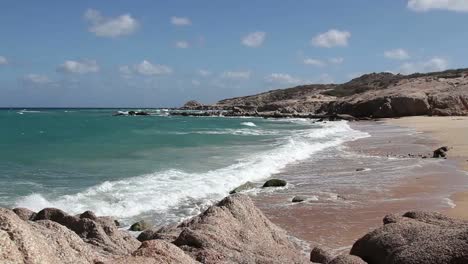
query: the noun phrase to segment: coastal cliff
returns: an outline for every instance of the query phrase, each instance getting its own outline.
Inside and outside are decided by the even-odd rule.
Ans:
[[[138,239],[118,227],[118,222],[108,217],[98,217],[88,211],[76,216],[69,215],[59,209],[47,208],[36,213],[23,208],[9,209],[0,208],[0,263],[191,263],[309,263],[313,262],[336,264],[368,263],[375,264],[468,263],[468,222],[449,218],[436,213],[420,212],[409,212],[403,215],[389,215],[384,218],[384,226],[369,233],[355,243],[349,254],[336,256],[319,247],[315,247],[309,256],[281,229],[268,220],[254,205],[248,196],[235,194],[224,199],[201,214],[178,225],[147,230],[140,234]]]
[[[328,115],[345,114],[360,118],[365,117],[377,118],[425,115],[456,116],[468,115],[468,69],[460,69],[431,73],[406,75],[387,73],[376,73],[366,74],[343,84],[309,85],[304,85],[286,89],[275,90],[255,95],[225,99],[211,105],[202,105],[198,103],[190,102],[181,109],[202,110],[228,110],[234,115],[262,115],[262,113],[273,112],[280,114],[313,114]]]

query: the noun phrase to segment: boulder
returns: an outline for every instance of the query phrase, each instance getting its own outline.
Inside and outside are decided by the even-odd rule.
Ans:
[[[172,244],[165,241],[159,240],[151,240],[143,242],[139,248],[129,256],[119,258],[110,260],[103,263],[108,264],[194,264],[199,263],[194,260],[188,255],[176,246]]]
[[[417,212],[409,212],[400,217],[388,217],[384,226],[369,233],[357,241],[353,246],[350,254],[358,256],[370,264],[423,264],[468,263],[468,221],[464,221],[450,218],[438,213],[415,211]]]
[[[319,247],[314,247],[311,252],[310,257],[310,261],[316,263],[326,264],[330,262],[333,258],[333,257],[326,249]]]
[[[234,194],[224,199],[217,204],[209,208],[203,213],[177,226],[183,231],[173,243],[197,260],[203,263],[270,263],[274,264],[285,263],[309,263],[305,256],[301,253],[300,247],[291,241],[285,231],[280,229],[267,219],[260,210],[256,208],[248,196],[240,194]]]
[[[128,229],[131,231],[142,231],[147,229],[150,228],[150,224],[145,221],[145,220],[141,220],[137,222],[131,225],[132,226]]]
[[[35,217],[36,213],[26,208],[14,208],[13,211],[15,213],[23,220],[26,221],[31,220]]]
[[[64,263],[75,264],[90,264],[105,259],[94,252],[93,248],[82,240],[78,235],[64,226],[49,220],[41,220],[36,222],[28,221],[24,221],[12,211],[8,209],[0,208],[0,263],[37,263],[60,264]]]
[[[178,228],[177,229],[177,225],[168,225],[170,226],[165,226],[158,229],[152,228],[147,229],[140,233],[137,239],[142,242],[144,241],[156,239],[163,240],[170,242],[171,242],[175,241],[180,234],[182,230]]]
[[[269,187],[283,187],[287,185],[287,182],[285,180],[277,179],[271,179],[267,181],[266,181],[262,187],[264,188]]]
[[[444,146],[439,148],[435,150],[434,150],[433,154],[433,158],[444,158],[448,155],[446,153],[448,152],[449,148],[446,146]]]
[[[306,196],[297,196],[293,197],[292,201],[293,203],[297,203],[305,201],[307,198]]]
[[[229,192],[229,194],[233,194],[241,192],[252,189],[256,188],[256,185],[253,183],[249,181],[241,185]]]
[[[329,264],[368,264],[360,258],[356,256],[350,255],[340,255],[338,256],[328,263]]]
[[[113,220],[105,217],[102,218],[93,216],[93,214],[86,212],[79,216],[71,216],[59,209],[53,208],[45,208],[37,213],[33,221],[49,220],[60,224],[75,232],[78,236],[82,238],[84,242],[91,244],[97,250],[105,254],[109,254],[122,255],[129,254],[138,248],[140,244],[140,242],[128,233],[118,229]],[[86,218],[88,217],[94,218],[94,219]]]

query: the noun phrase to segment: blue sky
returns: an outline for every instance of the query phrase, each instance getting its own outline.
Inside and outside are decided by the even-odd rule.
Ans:
[[[3,1],[0,5],[0,107],[20,106],[89,107],[146,107],[177,106],[190,99],[211,103],[223,98],[250,94],[277,88],[284,88],[306,83],[340,83],[364,73],[386,71],[404,73],[423,72],[465,67],[468,60],[468,0],[352,0],[303,0],[287,1],[271,0],[225,1],[206,0],[76,1],[40,1]]]

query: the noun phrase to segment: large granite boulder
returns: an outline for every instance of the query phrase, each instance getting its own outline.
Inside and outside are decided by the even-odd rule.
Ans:
[[[74,232],[62,225],[52,221],[46,220],[40,220],[35,222],[23,220],[11,210],[0,208],[0,263],[36,263],[61,264],[65,263],[76,264],[87,264],[102,260],[102,257],[95,253],[92,247],[86,243]]]
[[[174,243],[198,261],[206,263],[308,263],[306,256],[300,251],[299,247],[290,240],[285,231],[280,229],[267,219],[254,205],[248,196],[240,194],[234,194],[224,199],[201,214],[178,226],[182,231]]]
[[[199,263],[193,259],[175,245],[162,240],[152,240],[142,243],[138,249],[129,256],[113,259],[103,262],[106,264],[194,264]]]
[[[86,242],[94,246],[99,251],[105,254],[123,255],[132,253],[134,251],[140,246],[140,242],[128,233],[117,228],[115,221],[105,217],[102,218],[94,216],[90,212],[86,212],[78,216],[69,215],[61,210],[54,208],[45,208],[37,213],[33,220],[35,221],[48,220],[61,224],[74,232]]]
[[[437,213],[421,212],[409,212],[400,217],[394,215],[384,218],[384,226],[366,235],[357,241],[352,247],[351,254],[361,257],[365,261],[370,264],[448,264],[457,264],[468,263],[468,221],[456,220]]]
[[[36,213],[26,208],[14,208],[13,211],[15,213],[23,220],[26,221],[31,220],[35,217]]]

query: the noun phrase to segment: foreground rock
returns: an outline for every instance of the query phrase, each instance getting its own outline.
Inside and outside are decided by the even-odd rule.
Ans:
[[[35,222],[23,220],[12,211],[8,209],[0,208],[0,263],[46,263],[50,264],[69,263],[92,263],[103,259],[94,250],[92,246],[84,242],[76,233],[57,223],[49,220],[40,220]]]
[[[298,246],[290,241],[285,231],[280,229],[268,220],[254,205],[247,195],[235,194],[224,199],[216,205],[211,207],[202,214],[180,225],[181,233],[174,243],[195,259],[203,263],[309,263],[306,256],[302,254]]]
[[[370,264],[442,264],[451,263],[455,264],[468,263],[468,222],[459,220],[452,219],[438,213],[416,212],[409,212],[401,216],[391,215],[384,218],[384,226],[366,235],[357,241],[352,247],[351,254],[358,256]]]
[[[71,216],[60,210],[55,208],[46,208],[37,213],[33,220],[35,221],[46,220],[52,221],[62,225],[76,233],[85,242],[93,246],[104,255],[112,254],[117,255],[124,255],[129,254],[136,250],[140,246],[140,242],[128,233],[118,229],[113,219],[105,217],[97,217],[91,212],[86,212],[78,216]]]

